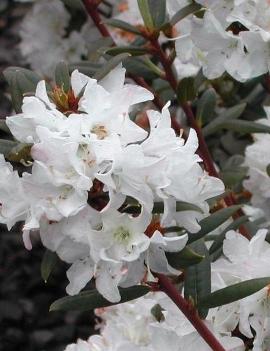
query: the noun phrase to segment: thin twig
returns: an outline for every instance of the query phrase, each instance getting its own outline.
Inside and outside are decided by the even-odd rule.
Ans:
[[[199,147],[198,152],[202,159],[206,170],[210,175],[218,178],[220,177],[215,167],[214,162],[212,158],[209,150],[203,135],[202,131],[197,122],[189,102],[180,103],[180,104],[186,115],[190,125],[196,132],[198,137],[199,143]],[[157,38],[149,36],[148,38],[151,43],[153,48],[158,56],[163,67],[166,75],[166,79],[169,83],[171,87],[177,95],[177,90],[178,84],[172,69],[172,64],[170,60],[162,49]],[[229,206],[236,204],[236,203],[232,196],[228,195],[224,200],[226,205]],[[251,238],[250,235],[243,225],[239,229],[240,233],[245,237],[249,239]],[[237,218],[243,215],[242,210],[239,210],[232,218]]]
[[[187,301],[186,301],[167,277],[162,274],[157,274],[156,272],[156,276],[159,280],[160,288],[177,306],[198,332],[208,345],[215,351],[226,351],[224,348],[212,332],[208,328],[204,322],[204,321],[200,319],[195,308]]]

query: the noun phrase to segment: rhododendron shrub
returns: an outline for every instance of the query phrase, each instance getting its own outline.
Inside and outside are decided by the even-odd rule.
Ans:
[[[213,1],[165,0],[112,1],[92,0],[35,0],[21,25],[19,46],[28,68],[10,67],[3,73],[9,85],[14,111],[0,126],[6,136],[0,140],[0,220],[9,230],[17,223],[22,223],[22,240],[26,249],[31,250],[37,235],[45,249],[41,269],[43,280],[50,279],[57,257],[67,263],[67,295],[58,299],[50,306],[50,310],[93,310],[100,319],[98,335],[93,335],[87,340],[80,339],[67,346],[66,351],[187,350],[243,350],[264,351],[270,349],[270,311],[269,307],[270,265],[270,249],[268,236],[270,196],[269,118],[270,4],[268,0],[217,0]]]

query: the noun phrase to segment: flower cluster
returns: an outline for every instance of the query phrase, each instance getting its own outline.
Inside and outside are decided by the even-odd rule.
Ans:
[[[118,351],[122,350],[147,351],[161,351],[165,350],[180,351],[184,350],[191,351],[195,349],[199,351],[206,351],[211,350],[180,311],[176,307],[163,293],[152,293],[144,297],[137,300],[119,305],[118,306],[96,311],[97,316],[102,318],[101,331],[101,335],[93,335],[86,341],[78,340],[76,344],[71,344],[66,347],[65,351],[79,351],[102,350]],[[215,332],[216,336],[227,351],[244,351],[244,344],[239,338],[231,336],[230,333],[221,333]],[[210,319],[205,322],[213,330],[213,325]]]
[[[41,238],[45,246],[59,255],[63,260],[72,264],[67,273],[70,283],[67,288],[68,294],[77,294],[94,276],[97,288],[109,301],[120,301],[118,285],[125,287],[135,285],[143,279],[153,279],[150,270],[162,273],[176,273],[166,260],[165,251],[180,251],[187,243],[187,234],[180,236],[176,234],[164,235],[162,227],[178,225],[194,233],[200,229],[198,221],[210,212],[206,200],[224,192],[223,182],[209,175],[201,169],[199,156],[195,153],[198,146],[196,134],[192,129],[187,140],[177,136],[172,128],[167,104],[162,112],[148,111],[150,126],[149,134],[129,119],[129,112],[133,105],[152,99],[152,93],[143,88],[125,83],[125,69],[118,66],[99,82],[75,71],[71,75],[71,90],[67,93],[57,86],[47,95],[45,81],[38,82],[35,96],[24,97],[21,114],[7,118],[7,124],[16,139],[30,147],[32,160],[31,173],[25,172],[21,177],[1,155],[0,197],[1,207],[1,222],[7,224],[9,228],[18,221],[25,221],[23,232],[25,246],[31,249],[30,232],[40,229]],[[177,201],[186,202],[197,207],[185,211],[177,212]],[[156,202],[165,208],[162,216],[151,217]],[[136,216],[125,213],[135,208]],[[93,197],[96,203],[91,206]]]
[[[233,231],[229,231],[226,236],[223,246],[224,257],[219,259],[212,265],[213,283],[213,290],[218,289],[240,282],[250,279],[269,276],[270,272],[269,266],[270,258],[270,245],[266,240],[267,229],[260,229],[253,238],[249,241],[238,233]],[[270,320],[269,297],[269,285],[258,292],[238,301],[220,307],[213,313],[215,329],[224,333],[233,331],[238,326],[240,332],[248,338],[253,338],[255,333],[255,338],[253,344],[253,351],[262,350],[268,350],[270,346],[269,339],[269,326]]]
[[[270,40],[270,0],[86,0],[75,2],[56,0],[28,0],[33,3],[21,7],[30,9],[22,23],[20,49],[28,65],[43,76],[44,80],[28,69],[15,67],[5,70],[4,75],[11,89],[11,98],[17,113],[0,122],[0,191],[0,221],[10,229],[21,222],[25,248],[31,249],[37,236],[47,250],[42,263],[42,276],[50,274],[56,255],[69,265],[66,273],[69,282],[65,290],[70,295],[52,303],[52,310],[68,309],[81,304],[82,297],[93,307],[106,307],[95,311],[101,321],[100,334],[68,346],[65,351],[155,351],[189,351],[198,350],[265,351],[270,349],[269,269],[270,245],[268,241],[270,192],[270,157],[267,152],[270,142],[269,74]],[[144,297],[130,302],[131,298],[147,293]],[[130,301],[121,305],[111,306],[124,301]],[[55,70],[55,84],[51,77]]]
[[[137,350],[162,350],[167,349],[175,351],[188,350],[209,351],[209,347],[171,301],[161,293],[152,293],[135,301],[102,310],[96,310],[97,315],[102,318],[101,335],[91,336],[88,341],[78,340],[77,344],[68,345],[65,351],[100,350],[124,350],[128,349]],[[269,287],[266,287],[256,293],[244,299],[213,309],[209,313],[205,322],[227,351],[244,351],[246,347],[241,339],[231,334],[238,327],[240,332],[248,338],[252,338],[255,331],[255,338],[252,347],[247,349],[255,351],[268,350],[270,346],[269,341],[269,325],[270,321],[269,298]],[[269,276],[270,244],[265,241],[267,231],[263,229],[258,231],[256,235],[250,241],[233,231],[227,233],[223,246],[224,256],[212,264],[212,291],[249,279]]]
[[[100,36],[89,20],[85,22],[79,31],[75,30],[69,31],[68,28],[71,17],[61,0],[38,0],[32,5],[32,9],[26,15],[21,25],[20,32],[21,41],[19,47],[22,55],[28,64],[37,72],[44,76],[51,77],[57,63],[63,60],[73,63],[80,61],[83,57],[87,57],[88,51],[92,41],[96,40]]]
[[[254,137],[254,142],[246,148],[245,153],[245,163],[248,168],[248,179],[244,183],[245,188],[250,191],[252,195],[251,200],[252,205],[262,210],[266,218],[269,216],[269,203],[270,199],[269,186],[270,185],[269,168],[270,160],[269,155],[266,151],[270,145],[270,138],[269,134],[264,133],[260,134],[256,133],[253,137]],[[259,122],[269,126],[270,124],[270,111],[269,107],[264,107],[267,117],[258,121]]]
[[[185,20],[186,31],[181,33],[176,42],[176,49],[178,57],[182,62],[187,62],[192,63],[202,68],[205,76],[210,79],[214,79],[219,77],[226,71],[235,79],[242,82],[261,75],[269,71],[268,57],[269,57],[269,42],[270,38],[269,25],[269,2],[266,0],[254,0],[248,1],[226,0],[214,1],[198,0],[196,2],[202,5],[205,12],[203,18],[199,18],[193,15]],[[179,7],[186,6],[179,0]]]

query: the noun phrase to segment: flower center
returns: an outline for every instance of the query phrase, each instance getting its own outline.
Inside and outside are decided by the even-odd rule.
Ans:
[[[97,125],[95,126],[91,129],[91,131],[92,133],[97,135],[98,139],[103,140],[107,135],[108,137],[108,133],[104,125]]]
[[[131,234],[128,229],[127,229],[122,226],[121,226],[117,228],[114,233],[114,239],[118,242],[127,242],[129,239],[131,235]]]
[[[50,94],[51,99],[52,99],[56,106],[58,110],[67,115],[78,112],[78,108],[79,98],[74,96],[75,95],[72,89],[67,92],[64,91],[63,87],[55,86],[53,90]]]

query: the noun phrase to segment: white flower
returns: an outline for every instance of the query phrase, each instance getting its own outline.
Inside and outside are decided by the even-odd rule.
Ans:
[[[200,228],[197,221],[203,218],[204,214],[208,214],[209,208],[205,200],[220,194],[224,191],[224,185],[219,179],[209,176],[204,172],[199,163],[202,159],[195,153],[198,147],[198,140],[195,131],[191,129],[188,138],[185,143],[181,137],[177,137],[171,126],[170,116],[168,109],[168,104],[163,109],[161,114],[153,111],[148,112],[151,128],[149,136],[142,144],[145,155],[157,158],[163,158],[163,162],[159,166],[160,171],[151,173],[148,177],[148,182],[155,190],[157,198],[161,198],[164,202],[165,208],[161,223],[167,227],[176,223],[192,232],[197,232]],[[184,211],[176,213],[176,201],[184,201],[198,206],[202,211],[202,213],[194,211]]]
[[[137,351],[162,351],[166,350],[179,351],[194,351],[194,349],[201,351],[210,351],[210,347],[206,343],[199,335],[174,304],[163,293],[151,293],[145,297],[126,303],[96,311],[97,315],[102,318],[103,322],[101,329],[101,335],[93,335],[86,341],[78,340],[77,344],[72,344],[67,347],[65,351],[87,351],[89,346],[91,351],[124,351],[128,350]],[[227,351],[245,351],[244,343],[238,338],[227,335],[221,335],[213,331],[215,335]],[[153,308],[159,306],[161,315],[161,320],[156,319]],[[213,329],[210,321],[207,321],[208,328]]]
[[[210,10],[205,12],[202,22],[194,21],[193,28],[191,34],[194,45],[202,52],[197,52],[197,59],[201,62],[205,76],[210,79],[214,79],[220,77],[225,71],[234,76],[234,70],[238,68],[239,64],[235,68],[234,66],[237,61],[244,53],[240,38],[234,35],[230,32],[225,31],[221,24]]]
[[[153,235],[150,240],[150,246],[147,252],[146,257],[146,261],[148,268],[155,272],[166,274],[180,274],[177,270],[170,266],[166,257],[165,252],[178,252],[182,250],[185,246],[188,240],[188,235],[186,234],[182,236],[167,237],[162,235],[159,231],[155,231]]]
[[[24,191],[21,179],[16,171],[13,171],[11,164],[6,162],[3,156],[0,153],[0,219],[1,223],[7,224],[9,231],[16,222],[26,219],[28,206],[25,192]]]
[[[88,48],[90,48],[90,43],[99,38],[97,30],[87,21],[82,27],[80,31],[73,30],[69,34],[67,29],[71,17],[64,5],[60,0],[38,0],[33,5],[31,9],[23,19],[20,32],[21,41],[19,45],[22,55],[34,70],[42,75],[52,78],[56,66],[60,61],[65,60],[70,63],[75,63],[79,61],[88,54]],[[84,35],[87,30],[88,36]]]
[[[270,182],[270,178],[267,171],[267,168],[270,163],[270,157],[267,151],[270,145],[270,138],[269,134],[263,134],[254,134],[254,141],[251,145],[247,146],[245,153],[245,165],[248,166],[248,179],[244,181],[244,187],[252,193],[251,202],[252,205],[259,208],[263,210],[266,218],[270,212],[269,213],[270,194],[269,190]],[[265,108],[266,113],[268,118],[257,121],[264,124],[269,125],[269,119],[270,113],[269,108]]]
[[[226,234],[226,238],[223,245],[223,251],[226,258],[221,258],[213,264],[213,274],[214,282],[218,283],[215,288],[221,288],[232,284],[250,279],[266,277],[270,275],[269,265],[270,261],[269,257],[270,251],[270,245],[264,240],[268,231],[263,229],[258,231],[256,235],[249,241],[238,233],[231,231]],[[256,328],[259,334],[255,337],[255,344],[264,344],[264,337],[267,337],[267,333],[261,330],[263,324],[267,324],[270,315],[269,300],[269,287],[266,287],[256,293],[236,302],[218,308],[213,314],[215,327],[222,332],[233,331],[239,322],[239,331],[251,339],[253,337],[251,326]]]
[[[52,131],[59,131],[66,117],[62,113],[56,109],[55,105],[50,101],[47,94],[46,89],[45,81],[40,81],[37,86],[35,96],[31,97],[24,97],[22,108],[22,113],[6,118],[6,122],[12,133],[16,139],[22,142],[27,143],[33,143],[38,141],[38,137],[36,131],[37,126],[42,126],[47,128]]]
[[[89,234],[89,241],[91,249],[91,254],[94,259],[98,261],[100,259],[110,262],[119,262],[124,261],[129,262],[137,260],[139,258],[140,254],[147,250],[149,246],[149,238],[144,233],[151,220],[150,216],[145,211],[139,216],[134,218],[127,214],[121,214],[116,211],[106,211],[102,216],[102,221],[103,225],[101,230],[95,231],[91,231]]]
[[[66,28],[70,19],[70,15],[60,0],[39,0],[33,6],[32,10],[24,17],[20,33],[22,40],[20,44],[20,49],[27,62],[30,63],[33,69],[43,74],[51,76],[55,65],[64,58],[64,51],[60,41],[66,32]]]

